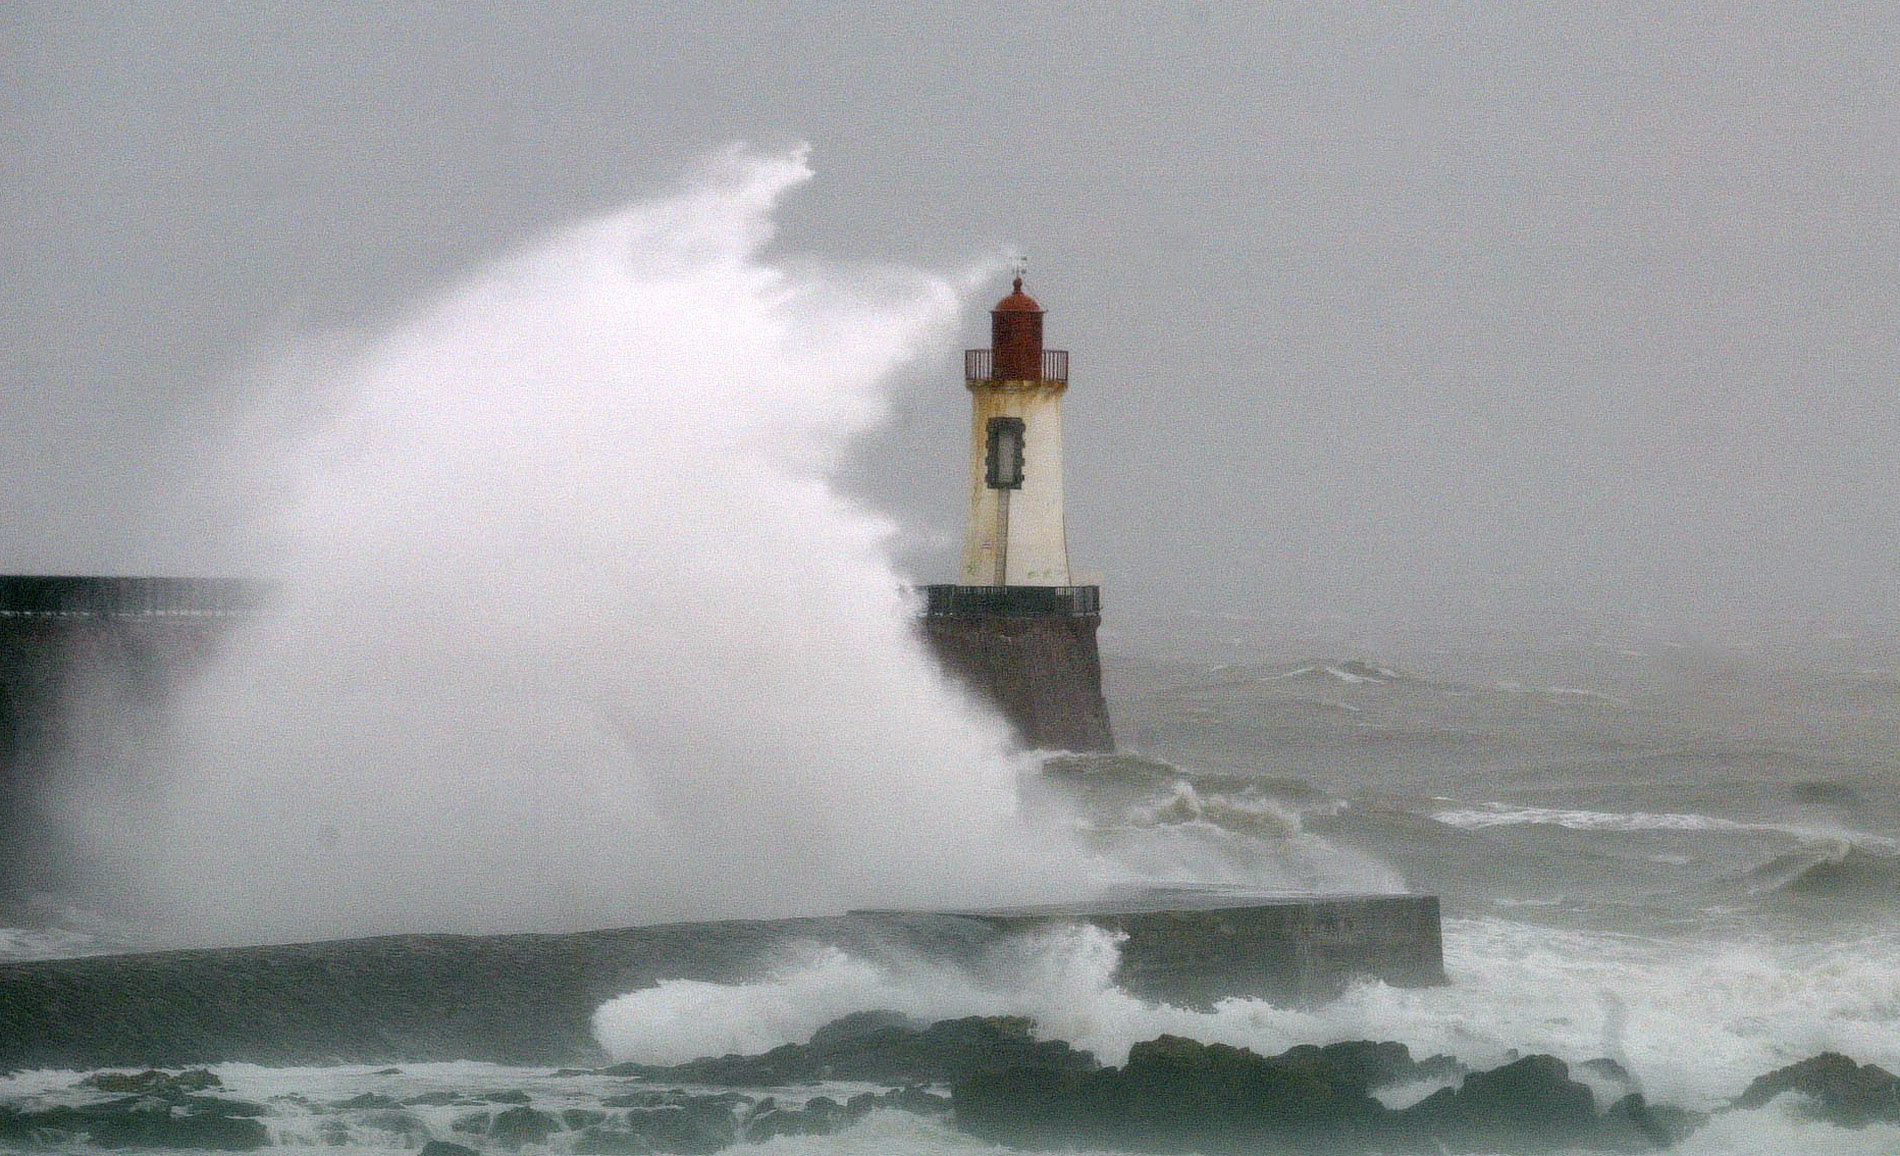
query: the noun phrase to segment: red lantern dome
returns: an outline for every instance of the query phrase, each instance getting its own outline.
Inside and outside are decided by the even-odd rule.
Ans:
[[[1044,310],[1034,299],[1023,292],[1023,279],[1017,276],[1013,283],[1013,291],[998,302],[992,311],[992,337],[993,377],[999,380],[1036,380],[1042,377],[1043,327]]]

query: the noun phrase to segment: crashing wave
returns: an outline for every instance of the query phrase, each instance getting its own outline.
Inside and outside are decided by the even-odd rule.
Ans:
[[[1804,897],[1841,901],[1866,900],[1889,904],[1900,891],[1900,854],[1880,851],[1850,840],[1840,840],[1800,849],[1778,857],[1748,873],[1747,883],[1750,893],[1776,892]]]

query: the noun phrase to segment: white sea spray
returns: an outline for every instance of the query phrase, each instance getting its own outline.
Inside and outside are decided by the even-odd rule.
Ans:
[[[394,931],[555,929],[689,918],[1040,898],[1077,886],[1086,857],[1060,852],[1060,831],[1026,834],[1015,815],[1016,761],[1001,723],[947,683],[918,644],[883,522],[838,493],[828,475],[850,440],[882,417],[894,369],[946,341],[961,300],[957,284],[924,273],[777,265],[763,255],[778,198],[810,176],[803,153],[731,149],[679,191],[568,229],[488,268],[365,346],[322,384],[333,412],[285,453],[289,499],[278,523],[272,602],[185,699],[160,775],[162,799],[89,800],[80,817],[95,852],[147,892],[159,935],[184,942],[253,942]]]

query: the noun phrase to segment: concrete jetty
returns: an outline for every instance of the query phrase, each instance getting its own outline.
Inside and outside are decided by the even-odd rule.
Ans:
[[[238,622],[256,610],[264,591],[239,581],[194,578],[0,575],[0,918],[38,892],[58,892],[63,881],[59,867],[70,857],[58,839],[49,799],[63,787],[82,782],[122,785],[140,782],[146,773],[142,755],[163,723],[163,709],[181,682],[200,669]]]
[[[1253,897],[1208,893],[1160,892],[1071,906],[980,912],[867,911],[827,917],[688,923],[553,935],[407,935],[289,945],[174,951],[0,964],[0,1069],[175,1066],[223,1061],[292,1064],[470,1059],[519,1064],[592,1065],[605,1061],[589,1030],[594,1010],[616,996],[675,977],[733,984],[766,978],[797,958],[801,947],[825,943],[870,960],[923,959],[979,968],[1001,940],[1056,925],[1086,921],[1126,935],[1117,982],[1141,997],[1201,1006],[1229,994],[1306,1002],[1325,999],[1356,978],[1374,978],[1405,987],[1444,983],[1437,900],[1432,896]]]

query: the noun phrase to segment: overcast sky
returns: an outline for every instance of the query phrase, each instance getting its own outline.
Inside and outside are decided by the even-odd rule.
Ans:
[[[1008,244],[1026,248],[1053,345],[1074,351],[1067,412],[1071,542],[1077,566],[1104,572],[1112,615],[1199,611],[1457,629],[1489,623],[1672,631],[1755,624],[1896,634],[1900,395],[1900,6],[1889,3],[1534,4],[807,5],[748,0],[731,4],[8,4],[0,17],[0,571],[199,571],[219,564],[218,525],[201,517],[205,454],[247,405],[247,371],[318,334],[369,330],[470,267],[552,227],[669,186],[696,156],[730,141],[810,141],[817,179],[788,205],[777,252],[953,269]],[[905,524],[905,555],[924,579],[948,579],[959,522],[967,398],[951,357],[906,381],[894,427],[853,465],[851,483]]]

